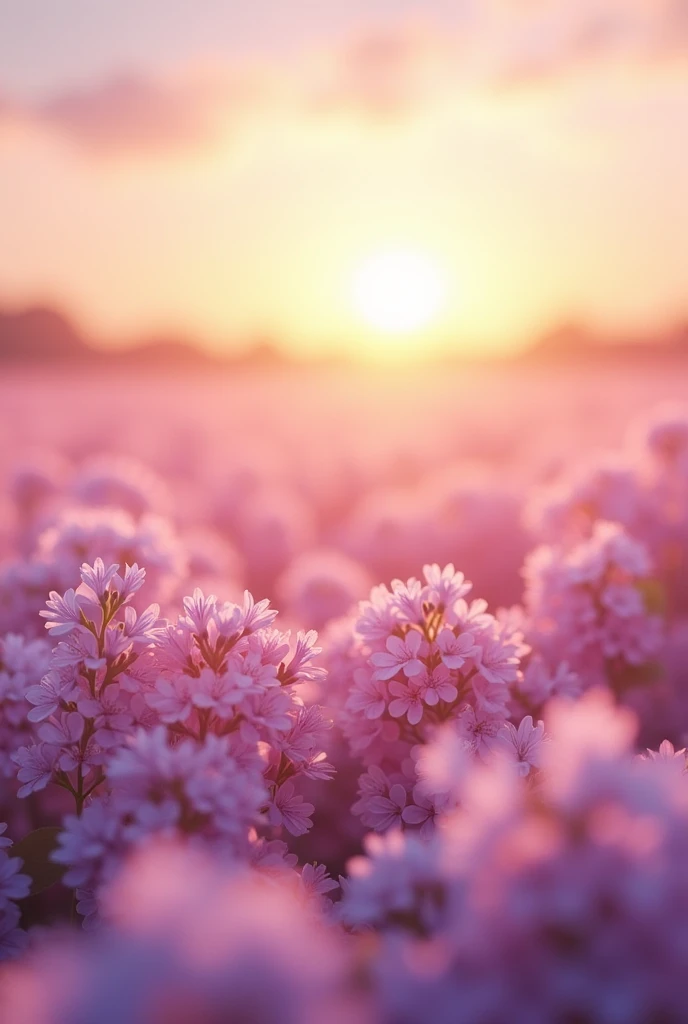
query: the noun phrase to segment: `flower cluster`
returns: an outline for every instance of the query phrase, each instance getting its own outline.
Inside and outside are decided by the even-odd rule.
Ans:
[[[80,586],[61,595],[53,591],[42,614],[52,638],[57,641],[50,658],[50,669],[39,683],[28,688],[25,695],[32,706],[27,718],[36,725],[37,741],[20,748],[13,757],[18,767],[19,797],[43,790],[51,781],[72,793],[79,813],[85,801],[105,780],[104,766],[110,754],[125,743],[137,723],[144,723],[149,714],[142,690],[154,670],[150,656],[160,608],[154,604],[138,615],[130,603],[145,581],[145,571],[134,564],[120,576],[117,563],[106,568],[101,558],[92,566],[82,565]]]
[[[370,600],[361,604],[355,627],[356,645],[352,653],[353,681],[341,720],[353,754],[362,758],[369,768],[360,781],[360,798],[353,808],[367,826],[381,832],[398,823],[429,828],[436,810],[433,802],[415,789],[413,750],[427,741],[437,727],[451,720],[458,734],[478,757],[485,758],[501,740],[502,728],[507,721],[510,689],[520,678],[520,658],[526,649],[519,634],[487,612],[484,600],[465,601],[472,585],[451,564],[442,569],[435,564],[423,568],[423,580],[394,581],[390,589],[382,585],[373,589]]]
[[[8,826],[0,822],[0,961],[14,957],[24,949],[28,938],[27,934],[19,926],[21,916],[20,911],[15,901],[24,898],[29,894],[31,882],[30,876],[20,873],[23,861],[19,858],[10,856],[6,849],[11,846],[11,841],[3,835]]]
[[[423,1022],[431,1005],[433,1021],[455,1022],[458,1005],[464,1021],[621,1020],[633,1024],[654,1020],[681,1021],[685,1008],[684,982],[685,908],[688,892],[684,866],[688,848],[688,790],[684,776],[662,757],[644,761],[632,758],[633,715],[614,709],[604,693],[592,693],[577,704],[559,703],[550,708],[550,736],[538,789],[527,788],[511,768],[497,759],[488,767],[473,762],[461,781],[461,809],[451,814],[429,843],[399,832],[367,841],[366,856],[352,862],[340,914],[350,926],[381,929],[383,940],[372,970],[385,1019]]]
[[[159,674],[147,701],[171,735],[184,736],[202,743],[210,734],[227,740],[240,759],[260,758],[269,794],[267,820],[298,837],[310,829],[313,807],[296,791],[298,779],[329,779],[333,772],[322,746],[330,722],[318,705],[306,705],[298,695],[298,686],[304,682],[318,683],[324,676],[324,669],[317,664],[316,632],[299,632],[295,638],[272,627],[277,614],[265,599],[257,604],[247,591],[242,605],[222,603],[197,591],[184,601],[185,614],[159,631],[154,652]]]
[[[34,539],[29,557],[0,567],[0,631],[13,631],[37,636],[40,631],[39,613],[50,590],[63,591],[70,586],[84,561],[92,563],[99,557],[105,564],[118,563],[143,564],[147,569],[148,594],[154,593],[157,602],[167,604],[186,575],[187,565],[186,555],[170,523],[160,516],[146,515],[136,521],[130,513],[118,508],[87,508],[70,506],[53,514]]]
[[[12,965],[3,978],[3,1019],[34,1024],[80,1024],[93,1021],[136,1022],[143,1024],[215,1024],[220,1021],[282,1022],[286,1024],[313,1024],[325,1020],[334,1024],[373,1024],[362,992],[355,986],[355,956],[345,937],[322,919],[286,879],[275,880],[226,866],[216,858],[168,843],[140,852],[109,887],[103,903],[108,926],[86,940],[78,935],[45,937],[25,967]]]
[[[210,409],[210,387],[192,416],[182,400],[164,417],[166,388],[146,390],[145,427],[122,379],[115,417],[100,388],[79,388],[78,418],[21,409],[34,396],[17,392],[0,429],[0,814],[17,846],[0,837],[0,959],[32,951],[1,970],[0,1019],[34,1024],[271,1022],[529,1024],[678,1024],[685,1019],[688,785],[688,415],[666,408],[638,426],[619,455],[591,457],[576,471],[583,429],[600,440],[618,429],[609,388],[590,401],[591,418],[538,437],[537,420],[498,424],[499,403],[466,393],[440,410],[440,388],[422,413],[420,380],[410,379],[414,416],[380,415],[379,402],[338,424],[322,399],[293,415],[295,391],[279,382],[268,405],[281,409],[276,432],[246,377],[239,400]]]
[[[596,524],[591,537],[570,550],[543,546],[531,554],[525,566],[526,585],[525,604],[530,621],[529,640],[551,666],[556,665],[564,651],[568,667],[575,672],[584,688],[607,685],[619,694],[649,678],[663,642],[663,622],[659,613],[661,595],[653,578],[650,560],[643,546],[628,536],[619,524],[601,522]]]
[[[536,491],[525,513],[535,537],[557,547],[571,548],[591,536],[598,522],[605,521],[620,523],[632,538],[646,546],[658,575],[674,606],[684,611],[688,608],[688,587],[686,583],[686,552],[688,545],[688,407],[668,404],[632,426],[626,450],[619,454],[590,460],[555,482]]]
[[[174,624],[160,620],[157,604],[137,614],[130,602],[144,584],[145,571],[127,566],[124,575],[98,558],[93,566],[82,565],[80,586],[61,595],[53,591],[43,617],[56,643],[47,674],[25,694],[32,707],[27,718],[37,723],[37,741],[16,751],[20,797],[43,789],[52,781],[73,795],[76,813],[66,818],[54,859],[66,866],[65,883],[95,893],[116,871],[128,850],[157,835],[186,836],[241,860],[289,862],[285,845],[274,841],[282,830],[296,837],[308,832],[314,807],[299,791],[299,781],[330,779],[333,771],[321,744],[330,723],[317,705],[307,706],[296,693],[300,683],[321,681],[324,670],[313,662],[319,652],[315,633],[299,633],[294,640],[272,627],[278,613],[246,592],[242,605],[221,602],[197,589]],[[257,837],[259,828],[271,829],[271,839]]]
[[[5,780],[14,779],[16,775],[16,766],[12,758],[19,748],[29,743],[33,738],[35,727],[28,718],[29,706],[26,700],[27,691],[37,685],[48,670],[51,650],[50,644],[44,640],[28,640],[17,634],[8,634],[0,639],[0,778]]]

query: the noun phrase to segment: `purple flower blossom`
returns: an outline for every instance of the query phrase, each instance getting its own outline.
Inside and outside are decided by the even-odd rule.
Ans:
[[[371,664],[375,666],[375,677],[382,680],[390,680],[401,670],[407,678],[418,675],[424,672],[424,665],[418,657],[423,641],[422,633],[410,629],[403,639],[396,636],[387,637],[385,652],[375,653],[370,657]]]
[[[533,769],[539,768],[541,758],[541,746],[545,738],[544,723],[539,721],[536,726],[529,715],[524,717],[517,728],[510,721],[504,724],[498,736],[499,742],[509,757],[515,761],[520,774],[527,777]]]
[[[81,607],[79,598],[73,589],[69,589],[62,595],[54,591],[51,591],[46,610],[41,610],[40,615],[46,619],[45,627],[49,630],[54,637],[68,634],[79,628],[81,621]]]
[[[296,793],[293,782],[286,782],[276,790],[268,810],[268,819],[272,825],[284,825],[289,832],[295,836],[304,835],[312,825],[310,818],[315,809],[314,805],[304,800],[301,795]]]

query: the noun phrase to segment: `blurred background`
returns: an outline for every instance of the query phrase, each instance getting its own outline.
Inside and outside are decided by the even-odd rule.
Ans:
[[[90,0],[0,0],[0,355],[82,357],[84,344],[106,352],[148,344],[141,352],[161,360],[186,359],[188,345],[223,359],[383,362],[512,357],[535,346],[545,353],[582,350],[599,342],[684,348],[688,315],[688,4],[683,0],[297,0],[156,0],[95,3]]]

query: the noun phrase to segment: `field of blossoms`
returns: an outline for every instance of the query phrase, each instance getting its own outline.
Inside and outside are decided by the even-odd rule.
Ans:
[[[686,1024],[688,1009],[688,383],[684,366],[612,364],[505,364],[489,368],[246,370],[233,376],[11,369],[0,380],[0,1021],[20,1024]]]

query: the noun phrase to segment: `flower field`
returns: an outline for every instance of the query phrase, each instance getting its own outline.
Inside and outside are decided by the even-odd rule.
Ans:
[[[682,363],[596,362],[452,367],[247,369],[231,374],[7,368],[0,384],[0,1020],[25,1024],[570,1024],[682,1024],[687,1020],[688,930],[688,382]]]

